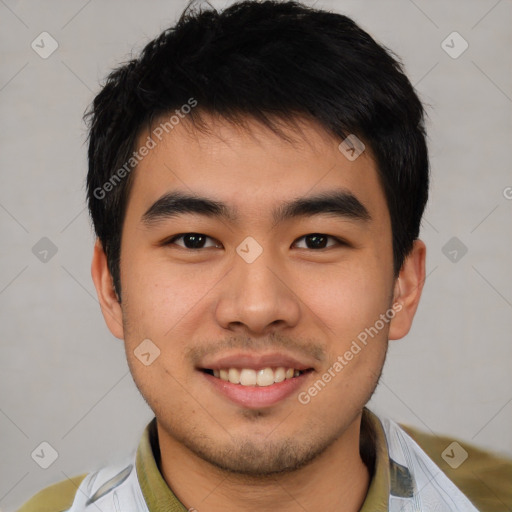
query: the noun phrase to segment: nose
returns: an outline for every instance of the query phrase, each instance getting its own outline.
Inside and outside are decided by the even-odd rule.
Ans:
[[[234,259],[234,267],[222,282],[219,292],[215,313],[217,322],[222,328],[237,332],[254,335],[265,335],[276,329],[280,330],[296,326],[300,318],[301,302],[298,296],[293,292],[293,285],[283,263],[279,262],[269,251],[265,251],[254,261],[249,263],[237,255]]]

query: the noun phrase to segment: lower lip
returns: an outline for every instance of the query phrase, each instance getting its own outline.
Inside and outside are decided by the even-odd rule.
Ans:
[[[279,383],[275,383],[269,386],[245,386],[228,382],[204,372],[201,372],[204,376],[218,392],[225,396],[233,402],[243,407],[251,409],[255,409],[273,406],[293,394],[297,392],[311,372],[302,373],[300,376],[285,380]]]

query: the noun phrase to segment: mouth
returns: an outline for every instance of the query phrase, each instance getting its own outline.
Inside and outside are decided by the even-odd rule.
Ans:
[[[259,354],[243,352],[201,361],[202,365],[195,368],[204,376],[205,382],[215,394],[219,395],[233,404],[249,409],[258,409],[267,408],[278,404],[294,394],[298,393],[301,387],[306,385],[310,377],[316,370],[312,365],[291,356],[276,353],[268,354]]]
[[[247,368],[238,368],[234,367],[217,369],[202,369],[203,372],[223,381],[236,385],[251,387],[266,387],[283,382],[286,380],[297,378],[304,374],[312,371],[311,368],[303,370],[295,369],[297,368],[279,366],[281,367],[267,367],[259,369]]]

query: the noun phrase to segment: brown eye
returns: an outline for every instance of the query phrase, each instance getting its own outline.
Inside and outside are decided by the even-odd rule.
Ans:
[[[209,247],[219,247],[219,244],[213,239],[203,234],[197,233],[187,233],[178,235],[169,240],[167,244],[174,244],[178,245],[187,249],[201,249]]]
[[[299,238],[295,245],[300,248],[313,249],[323,249],[331,246],[341,242],[337,239],[331,236],[319,233],[313,233]],[[335,241],[333,243],[328,244],[329,240]],[[301,240],[303,240],[301,247],[299,244]]]

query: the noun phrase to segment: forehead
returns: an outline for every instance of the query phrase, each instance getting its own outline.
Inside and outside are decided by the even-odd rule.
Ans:
[[[281,201],[293,198],[315,195],[342,188],[356,196],[373,215],[387,217],[387,207],[374,160],[369,147],[357,158],[350,159],[338,148],[342,140],[328,133],[316,122],[299,118],[294,126],[282,124],[278,127],[284,136],[280,136],[255,120],[246,119],[243,127],[221,118],[209,118],[205,119],[206,130],[199,130],[186,119],[155,137],[155,128],[161,126],[157,122],[140,134],[138,141],[139,148],[151,137],[156,144],[139,163],[134,174],[128,210],[147,208],[162,195],[176,190],[218,200],[228,204],[240,219],[264,218]]]

